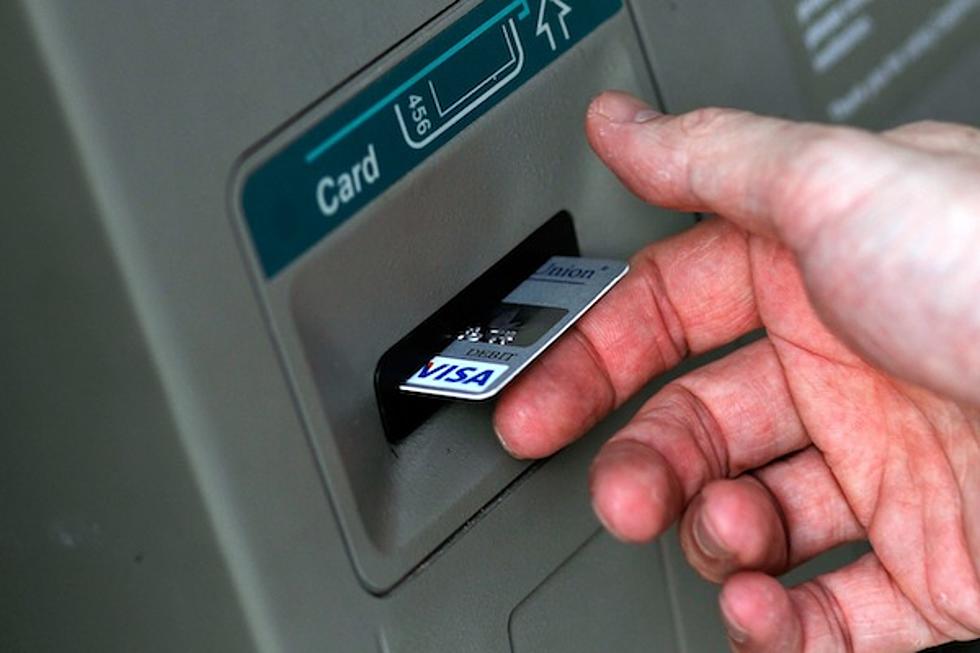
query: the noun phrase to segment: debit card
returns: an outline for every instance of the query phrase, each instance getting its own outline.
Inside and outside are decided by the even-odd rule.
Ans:
[[[550,259],[501,301],[476,314],[456,333],[448,346],[420,362],[420,367],[398,387],[402,392],[461,400],[480,401],[492,398],[562,335],[627,273],[629,266],[624,261],[558,256]]]

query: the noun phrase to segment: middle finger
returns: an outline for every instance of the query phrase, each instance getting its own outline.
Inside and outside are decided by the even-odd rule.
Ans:
[[[792,400],[783,368],[769,339],[754,342],[669,384],[645,404],[629,424],[604,445],[593,466],[591,480],[594,506],[601,520],[616,536],[629,541],[647,541],[665,530],[709,481],[731,478],[807,446],[810,441]]]

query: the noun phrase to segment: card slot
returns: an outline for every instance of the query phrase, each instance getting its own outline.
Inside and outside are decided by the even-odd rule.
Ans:
[[[407,395],[398,390],[401,383],[415,372],[422,361],[442,351],[466,329],[491,319],[493,311],[515,287],[525,280],[553,256],[579,256],[579,247],[571,215],[564,211],[550,219],[450,300],[386,351],[379,360],[375,370],[375,389],[378,406],[386,436],[390,442],[398,442],[409,435],[447,403],[446,399]]]

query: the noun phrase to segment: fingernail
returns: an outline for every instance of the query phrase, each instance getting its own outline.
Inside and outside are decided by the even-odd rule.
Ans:
[[[521,457],[519,456],[511,449],[506,440],[498,428],[496,424],[493,424],[493,429],[496,437],[502,448],[512,457],[516,459],[521,459]]]
[[[738,645],[747,642],[748,636],[743,628],[737,624],[726,608],[724,603],[721,604],[721,614],[727,633],[728,638]]]
[[[645,123],[664,115],[657,111],[652,109],[645,109],[639,111],[634,117],[634,123]]]
[[[628,94],[620,92],[607,92],[594,101],[592,109],[595,113],[614,123],[640,123],[647,122],[658,117],[662,114],[654,109],[644,102]]]
[[[728,557],[729,553],[718,541],[707,522],[704,510],[702,510],[695,519],[693,527],[693,534],[695,542],[704,554],[713,559],[723,559]]]

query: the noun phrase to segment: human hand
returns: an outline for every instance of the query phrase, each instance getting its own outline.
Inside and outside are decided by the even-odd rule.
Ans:
[[[734,111],[704,110],[676,117],[660,116],[624,94],[608,93],[595,100],[586,123],[593,148],[630,189],[653,204],[721,215],[636,254],[629,275],[503,395],[495,413],[495,426],[504,446],[517,457],[546,457],[575,439],[654,377],[691,355],[710,351],[762,326],[768,336],[663,387],[598,454],[589,475],[595,511],[610,531],[625,541],[648,542],[680,518],[680,538],[688,559],[703,576],[723,583],[720,601],[733,646],[740,651],[909,651],[980,633],[980,130],[922,122],[879,135],[849,129],[792,123]],[[867,538],[874,551],[850,565],[788,590],[771,578],[840,543]]]

